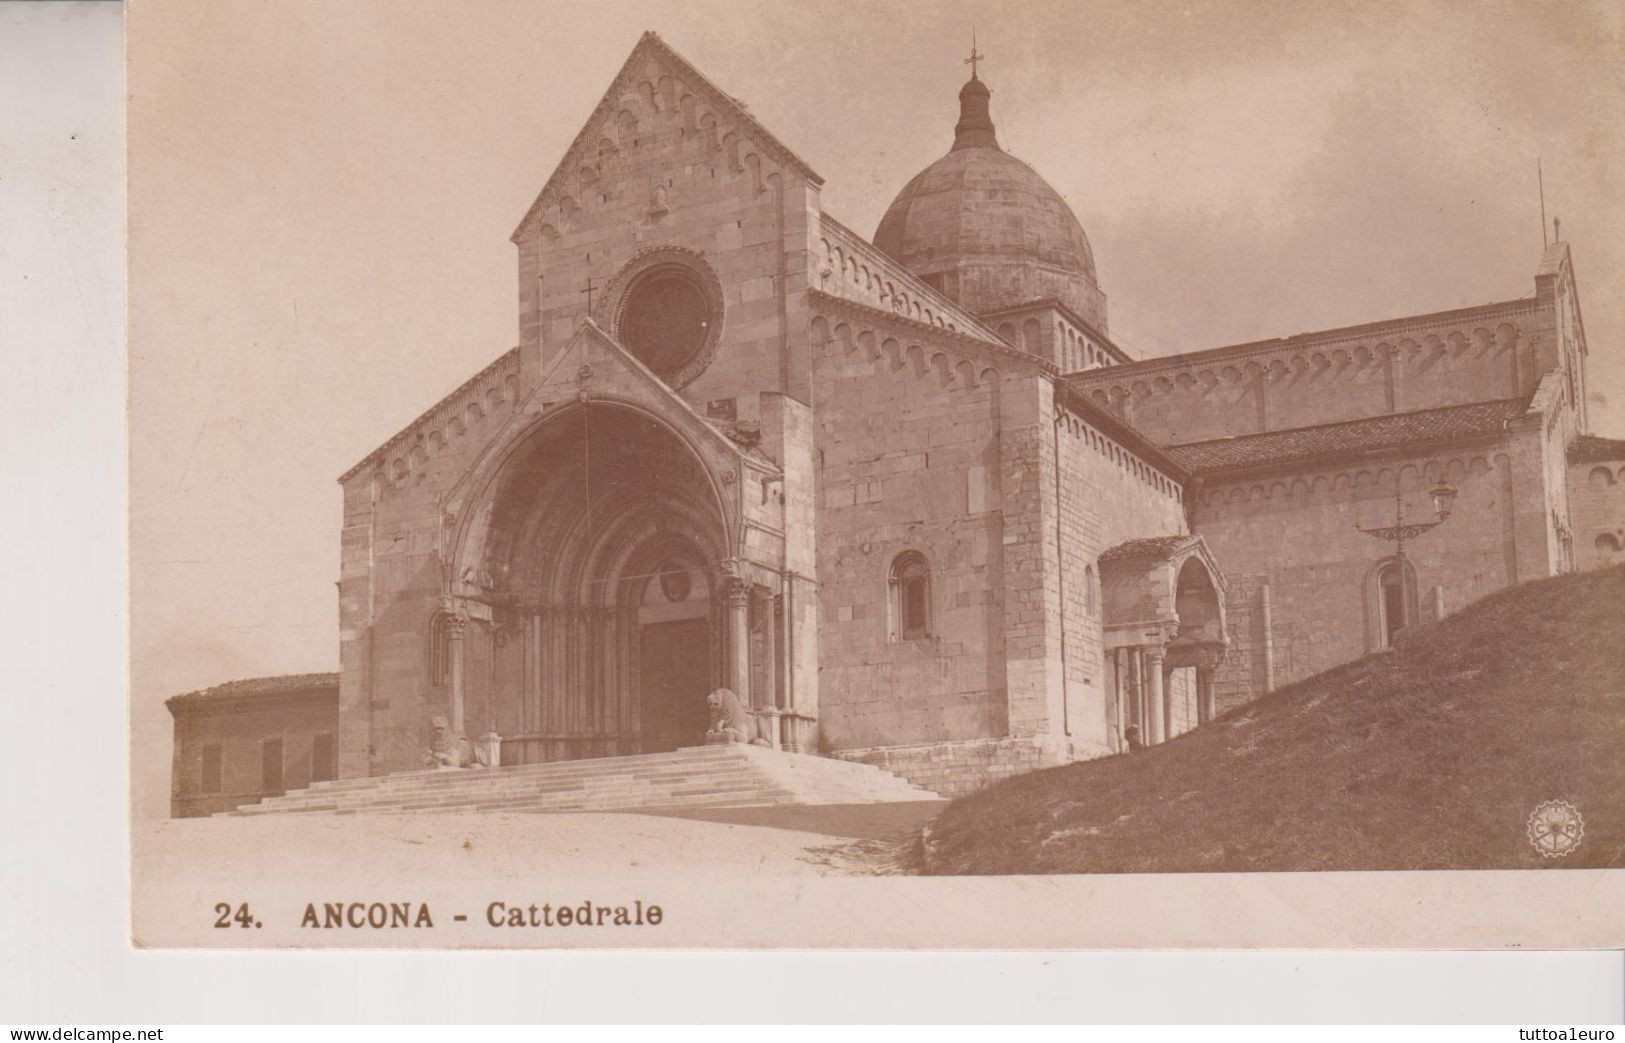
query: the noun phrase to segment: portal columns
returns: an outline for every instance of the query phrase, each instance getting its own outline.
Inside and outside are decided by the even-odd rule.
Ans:
[[[1150,733],[1148,740],[1150,744],[1160,744],[1166,740],[1167,727],[1165,709],[1166,678],[1164,668],[1166,652],[1162,646],[1156,645],[1146,648],[1146,675]]]
[[[454,614],[446,618],[446,629],[449,664],[450,712],[450,724],[452,732],[457,735],[464,735],[464,711],[465,699],[464,676],[464,638],[468,620],[463,616]]]
[[[761,636],[758,649],[760,660],[756,676],[762,683],[753,700],[762,736],[776,749],[782,746],[780,722],[781,712],[778,691],[777,662],[777,627],[776,598],[768,587],[758,586],[753,589],[753,614],[757,631]]]
[[[727,659],[727,683],[744,705],[751,706],[750,681],[749,612],[750,586],[739,577],[728,577],[724,583],[725,613],[728,638]]]

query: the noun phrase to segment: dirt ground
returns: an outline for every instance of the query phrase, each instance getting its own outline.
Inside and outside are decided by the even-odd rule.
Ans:
[[[388,867],[390,875],[483,878],[684,873],[689,876],[884,874],[906,871],[907,855],[921,827],[940,811],[945,801],[911,803],[695,810],[654,813],[432,813],[372,816],[315,814],[144,821],[134,824],[134,863],[167,878],[280,880],[290,874],[348,876]]]

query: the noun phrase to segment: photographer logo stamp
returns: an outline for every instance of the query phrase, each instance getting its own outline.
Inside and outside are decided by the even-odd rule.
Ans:
[[[1584,839],[1584,823],[1578,809],[1564,800],[1549,800],[1537,806],[1528,819],[1527,832],[1531,845],[1545,858],[1562,858],[1573,852]]]

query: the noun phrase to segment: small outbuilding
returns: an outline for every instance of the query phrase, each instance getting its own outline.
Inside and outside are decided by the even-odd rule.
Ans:
[[[238,680],[172,697],[165,702],[174,720],[171,817],[208,816],[337,776],[338,674],[312,673]]]

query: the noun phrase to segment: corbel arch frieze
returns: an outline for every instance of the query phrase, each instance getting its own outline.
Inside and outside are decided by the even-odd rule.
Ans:
[[[739,102],[717,89],[652,32],[641,39],[589,116],[512,235],[515,242],[525,237],[539,217],[562,195],[580,187],[576,175],[583,165],[592,165],[600,178],[606,165],[623,162],[618,155],[644,145],[652,135],[675,132],[682,141],[695,137],[708,152],[718,150],[723,134],[748,145],[749,153],[757,155],[763,181],[772,173],[794,170],[816,184],[823,180],[760,125]],[[602,144],[609,142],[608,156]]]
[[[1303,344],[1269,345],[1237,350],[1210,360],[1181,361],[1179,357],[1109,369],[1076,377],[1074,382],[1093,396],[1101,390],[1109,403],[1133,398],[1150,399],[1195,388],[1205,396],[1222,385],[1263,381],[1273,388],[1309,387],[1326,380],[1382,376],[1392,361],[1402,361],[1409,367],[1462,360],[1472,362],[1518,350],[1526,338],[1517,316],[1498,316],[1491,321],[1456,325],[1402,324],[1386,328],[1380,337]]]
[[[1292,477],[1263,481],[1243,475],[1229,478],[1209,475],[1204,478],[1205,487],[1199,503],[1206,508],[1284,498],[1312,497],[1327,494],[1374,495],[1386,488],[1390,496],[1395,474],[1394,465],[1365,464],[1298,471]],[[1487,449],[1432,455],[1419,464],[1415,459],[1397,465],[1402,484],[1408,480],[1421,485],[1431,484],[1441,478],[1452,481],[1489,473],[1506,454]]]
[[[889,323],[865,323],[862,317],[816,310],[809,321],[809,334],[815,346],[821,348],[836,344],[847,354],[862,352],[867,360],[873,362],[883,360],[891,371],[907,370],[915,378],[934,377],[941,387],[953,389],[973,389],[999,380],[999,369],[973,354],[921,339],[913,330],[891,328]],[[1032,363],[1043,363],[1041,359],[1033,358]]]

